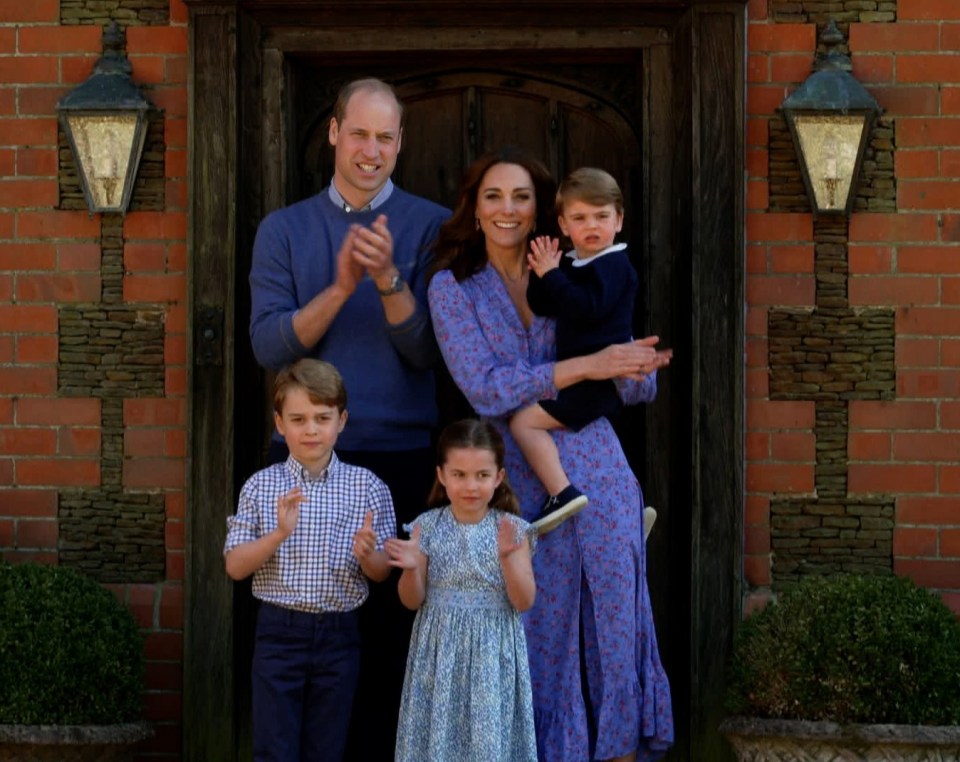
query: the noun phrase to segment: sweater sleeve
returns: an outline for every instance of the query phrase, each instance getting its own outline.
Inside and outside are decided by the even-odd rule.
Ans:
[[[251,314],[249,330],[254,354],[259,364],[269,369],[276,370],[308,354],[307,350],[298,339],[293,328],[293,318],[298,306],[292,270],[290,243],[279,228],[276,216],[270,215],[261,222],[255,239],[249,280],[251,292]]]
[[[551,303],[564,305],[565,312],[587,321],[598,321],[617,310],[620,302],[626,298],[636,286],[636,276],[631,277],[632,269],[626,256],[605,255],[585,266],[576,280],[568,276],[574,265],[566,264],[548,271],[542,280],[542,287]]]
[[[391,342],[398,354],[412,367],[418,369],[428,369],[434,366],[439,358],[439,353],[434,334],[427,305],[427,285],[430,260],[430,247],[446,215],[439,213],[425,229],[419,242],[413,266],[409,273],[400,273],[406,278],[416,303],[415,311],[408,319],[399,324],[387,326],[387,332]]]
[[[549,317],[555,317],[557,313],[555,302],[551,298],[549,293],[546,289],[543,280],[531,269],[529,273],[528,285],[526,295],[528,304],[533,313],[540,316]]]

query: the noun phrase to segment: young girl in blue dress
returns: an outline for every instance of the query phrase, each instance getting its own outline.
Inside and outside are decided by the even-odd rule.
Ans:
[[[407,662],[397,734],[396,762],[441,760],[445,762],[536,762],[536,748],[527,647],[520,613],[533,606],[536,590],[531,559],[533,539],[529,524],[519,517],[517,500],[504,475],[504,441],[493,425],[477,420],[463,420],[449,425],[439,437],[436,481],[428,502],[433,507],[404,528],[412,539],[389,539],[384,546],[392,565],[403,569],[399,584],[399,598],[409,608],[417,610]]]

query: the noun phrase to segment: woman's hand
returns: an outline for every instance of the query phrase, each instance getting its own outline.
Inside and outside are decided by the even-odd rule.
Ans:
[[[659,368],[669,364],[672,354],[672,349],[658,350],[654,347],[659,341],[659,337],[652,336],[626,343],[611,345],[589,356],[589,368],[587,378],[601,380],[620,377],[641,379]]]
[[[659,341],[659,337],[652,336],[619,344],[612,344],[595,353],[559,361],[554,364],[554,383],[557,389],[563,389],[575,383],[586,380],[603,380],[619,378],[641,380],[654,371],[668,364],[672,356],[672,349],[658,350],[654,347]]]

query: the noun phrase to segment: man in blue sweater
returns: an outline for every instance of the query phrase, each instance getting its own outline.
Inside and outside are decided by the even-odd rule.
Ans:
[[[274,371],[302,357],[313,356],[331,363],[342,373],[350,402],[350,424],[338,440],[337,454],[344,461],[370,469],[390,487],[399,524],[409,522],[423,510],[435,469],[431,437],[437,421],[433,369],[438,356],[426,301],[429,250],[441,223],[450,215],[446,208],[398,189],[390,180],[403,139],[403,108],[391,86],[373,78],[353,81],[341,89],[329,127],[329,140],[336,154],[332,184],[316,195],[270,214],[259,224],[250,276],[252,307],[250,334],[255,356],[262,366]],[[391,760],[412,614],[401,606],[393,583],[374,586],[361,614],[362,639],[361,673],[347,758],[353,760]],[[271,461],[287,457],[282,441],[273,442]]]

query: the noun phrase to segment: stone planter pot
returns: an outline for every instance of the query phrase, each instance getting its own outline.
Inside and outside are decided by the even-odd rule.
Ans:
[[[836,723],[737,717],[731,717],[722,721],[719,729],[732,745],[740,762],[859,762],[960,762],[960,726],[925,726],[882,724],[872,725],[841,725]]]
[[[132,759],[137,744],[153,735],[153,729],[146,723],[128,723],[114,725],[62,726],[0,725],[0,762],[127,762]]]

